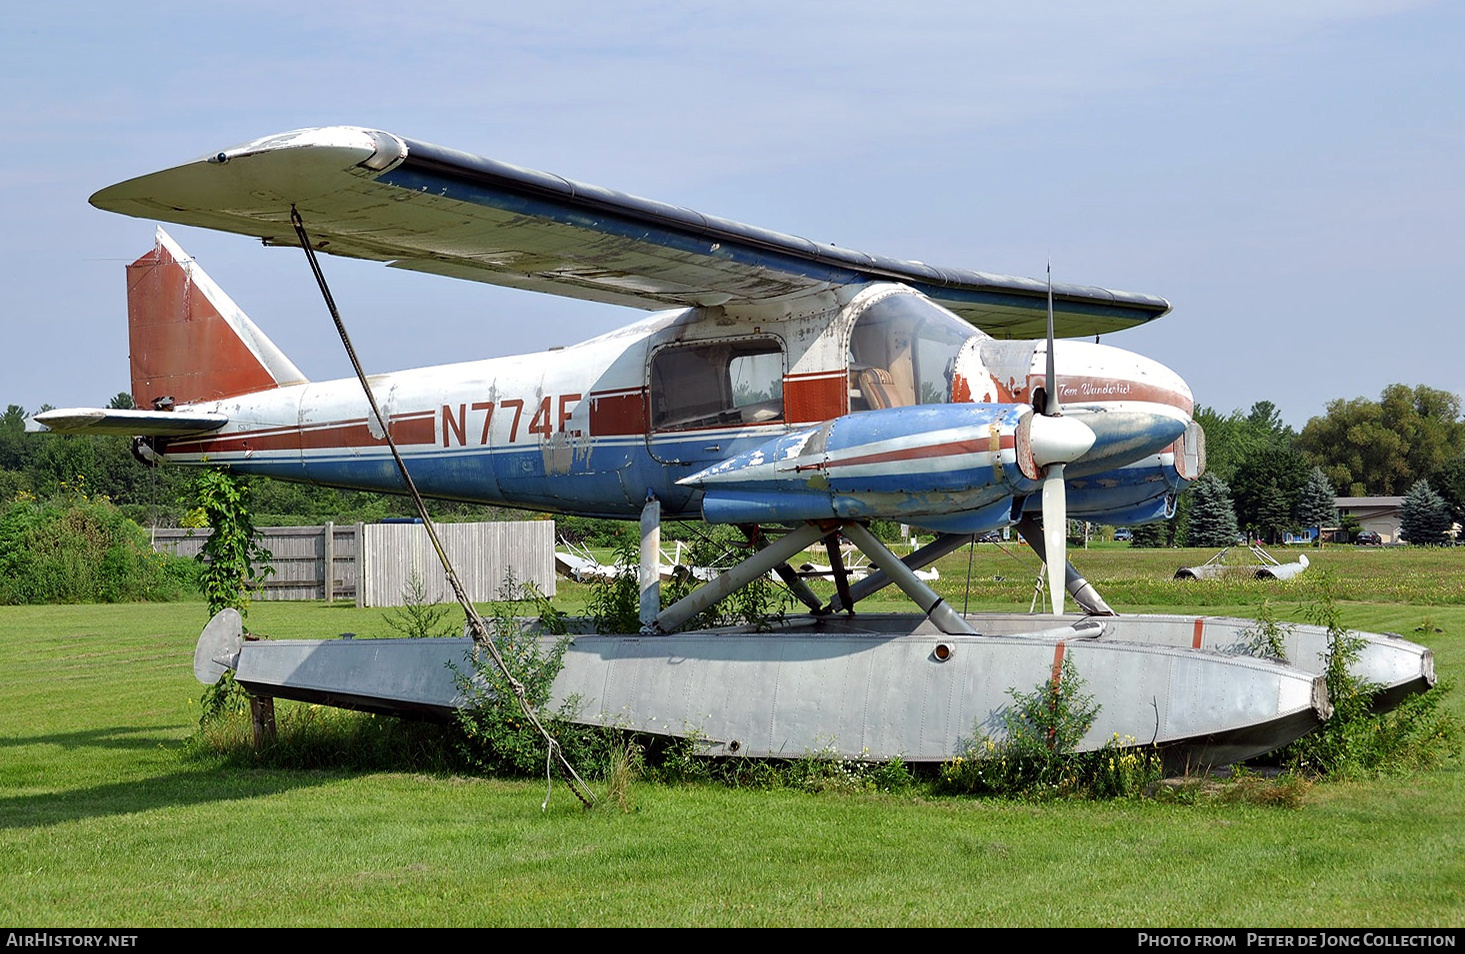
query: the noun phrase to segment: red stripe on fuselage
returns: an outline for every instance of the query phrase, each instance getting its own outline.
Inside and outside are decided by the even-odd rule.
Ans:
[[[170,443],[169,453],[226,453],[230,452],[329,449],[384,445],[384,440],[371,435],[365,419],[308,425],[302,428],[273,428]],[[400,445],[436,444],[435,413],[428,411],[389,416],[392,438]]]
[[[809,465],[798,469],[826,469],[836,467],[901,461],[908,460],[990,452],[993,444],[987,439],[946,442],[942,444],[924,445],[892,451],[830,461],[816,465]],[[1014,437],[1010,434],[1003,434],[1000,440],[1000,449],[1010,449],[1014,447]]]
[[[1176,407],[1190,416],[1193,412],[1193,401],[1189,396],[1170,389],[1129,379],[1091,376],[1066,376],[1056,375],[1056,383],[1059,390],[1059,399],[1062,404],[1093,404],[1111,402],[1146,402]],[[1045,385],[1044,375],[1029,375],[1029,393]]]

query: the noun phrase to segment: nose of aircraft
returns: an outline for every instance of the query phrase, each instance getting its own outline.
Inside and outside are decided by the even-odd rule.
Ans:
[[[1178,374],[1152,359],[1114,347],[1060,339],[1054,349],[1056,382],[1063,415],[1082,422],[1094,433],[1094,443],[1086,453],[1074,459],[1067,472],[1071,476],[1098,473],[1162,451],[1183,434],[1192,420],[1193,400],[1190,389]],[[1045,374],[1046,355],[1036,348],[1029,380],[1042,381]]]

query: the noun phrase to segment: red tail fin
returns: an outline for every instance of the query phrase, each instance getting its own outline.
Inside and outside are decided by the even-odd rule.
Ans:
[[[167,398],[180,405],[219,399],[306,381],[305,377],[212,280],[159,227],[155,248],[127,267],[128,301],[133,399],[138,407],[151,408],[156,400]]]

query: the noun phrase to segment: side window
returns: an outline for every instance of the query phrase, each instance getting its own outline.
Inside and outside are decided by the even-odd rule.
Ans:
[[[783,420],[783,348],[775,341],[755,340],[674,346],[659,350],[652,358],[650,380],[652,430],[672,430],[767,423]]]

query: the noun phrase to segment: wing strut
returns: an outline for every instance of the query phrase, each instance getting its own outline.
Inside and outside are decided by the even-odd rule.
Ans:
[[[486,648],[511,687],[526,717],[546,741],[549,761],[557,759],[566,776],[569,788],[586,807],[592,807],[598,800],[570,764],[558,742],[542,724],[528,699],[525,687],[506,665],[482,618],[469,598],[442,544],[429,514],[391,434],[335,304],[298,210],[292,205],[291,220],[349,359],[362,386],[373,417],[381,429],[403,483],[412,499],[446,575],[447,579],[466,615],[475,645]],[[548,791],[542,810],[548,805]]]

